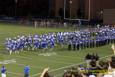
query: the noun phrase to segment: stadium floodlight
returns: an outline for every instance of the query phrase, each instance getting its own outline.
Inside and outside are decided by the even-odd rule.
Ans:
[[[19,0],[15,0],[16,5],[18,1]]]

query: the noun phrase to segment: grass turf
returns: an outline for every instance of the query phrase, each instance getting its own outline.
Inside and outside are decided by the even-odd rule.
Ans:
[[[33,77],[39,77],[40,74],[44,68],[49,67],[50,67],[50,73],[54,75],[56,75],[56,77],[62,77],[63,70],[67,69],[69,66],[83,62],[84,62],[84,56],[88,53],[98,53],[100,57],[102,57],[110,55],[113,53],[111,49],[111,46],[109,45],[97,48],[85,49],[86,50],[76,51],[68,51],[66,45],[63,49],[61,46],[57,46],[52,52],[48,50],[44,52],[46,55],[47,51],[49,53],[54,53],[55,51],[55,54],[49,56],[39,55],[41,54],[41,50],[35,51],[22,52],[18,54],[12,53],[14,54],[10,55],[9,54],[5,49],[4,44],[5,38],[10,37],[14,37],[20,34],[28,35],[29,34],[41,34],[51,32],[67,31],[71,31],[71,29],[66,29],[46,28],[37,28],[37,29],[30,27],[18,25],[8,24],[0,24],[0,62],[4,62],[2,61],[7,60],[15,59],[16,63],[10,63],[5,65],[7,68],[7,77],[23,77],[23,70],[25,65],[30,65],[31,70],[30,72],[30,76]],[[0,68],[2,65],[3,64],[0,64]]]

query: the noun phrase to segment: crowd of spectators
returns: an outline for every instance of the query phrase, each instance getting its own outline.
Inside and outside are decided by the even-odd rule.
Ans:
[[[115,77],[115,73],[114,66],[112,66],[113,63],[111,59],[106,60],[108,59],[100,60],[99,61],[99,56],[96,54],[87,54],[85,58],[85,59],[88,64],[87,65],[83,64],[76,66],[75,66],[70,69],[65,71],[63,75],[63,77]],[[88,63],[87,61],[88,59]]]

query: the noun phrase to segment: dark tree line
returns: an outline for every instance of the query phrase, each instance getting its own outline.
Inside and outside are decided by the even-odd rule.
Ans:
[[[16,4],[15,0],[0,0],[0,15],[15,16],[15,15],[18,16],[25,16],[29,15],[36,16],[48,16],[49,14],[49,5],[48,0],[18,0]]]

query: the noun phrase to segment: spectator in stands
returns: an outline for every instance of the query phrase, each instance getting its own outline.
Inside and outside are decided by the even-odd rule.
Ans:
[[[65,77],[72,77],[72,72],[70,71],[65,71],[64,75],[62,76]]]
[[[50,77],[49,72],[48,74],[49,67],[47,68],[45,68],[42,73],[40,77]]]
[[[78,71],[84,71],[85,69],[83,65],[79,65],[78,67]]]
[[[88,68],[89,66],[90,61],[91,63],[91,55],[88,53],[85,58],[87,65]]]
[[[96,52],[95,56],[95,60],[98,61],[99,59],[99,57]]]

